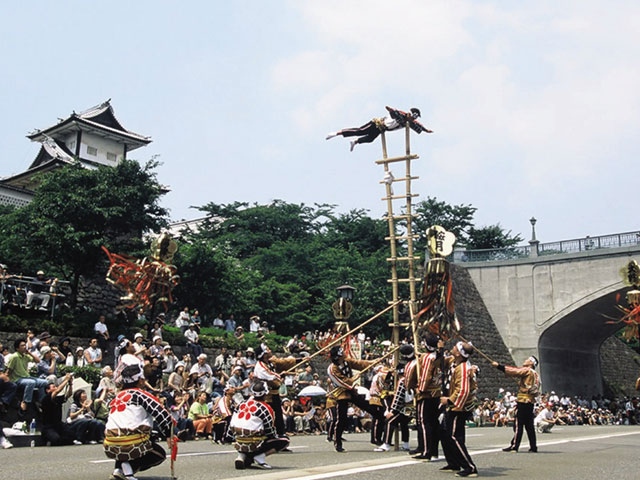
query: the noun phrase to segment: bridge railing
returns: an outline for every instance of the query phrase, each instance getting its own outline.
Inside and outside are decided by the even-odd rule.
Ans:
[[[538,244],[534,255],[541,256],[570,253],[586,252],[601,249],[628,247],[640,244],[640,232],[636,231],[594,237],[588,236],[583,238]],[[536,248],[535,245],[511,247],[498,249],[470,250],[458,250],[453,253],[453,262],[476,262],[509,260],[528,257],[532,256],[532,248]]]

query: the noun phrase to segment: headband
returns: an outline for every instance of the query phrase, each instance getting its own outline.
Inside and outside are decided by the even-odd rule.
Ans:
[[[535,368],[538,366],[538,359],[536,357],[532,356],[531,355],[528,359],[533,365],[534,369]]]
[[[464,348],[464,345],[462,341],[460,341],[456,343],[456,347],[460,353],[464,358],[469,358],[469,353],[466,352]],[[471,343],[468,344],[471,345]]]

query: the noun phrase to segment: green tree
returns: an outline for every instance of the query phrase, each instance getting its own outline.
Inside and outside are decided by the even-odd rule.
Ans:
[[[415,207],[414,218],[414,233],[420,236],[418,242],[422,245],[426,245],[426,229],[432,226],[439,225],[456,235],[458,244],[466,244],[468,240],[468,231],[473,225],[473,217],[477,209],[471,205],[450,205],[443,201],[439,201],[434,197],[427,197],[427,200],[417,203]]]
[[[102,245],[117,253],[137,254],[143,250],[142,234],[150,231],[157,232],[166,224],[167,211],[158,204],[165,190],[156,180],[155,168],[159,165],[154,161],[149,161],[143,166],[134,161],[126,160],[114,167],[84,168],[78,163],[45,174],[40,178],[41,183],[32,201],[28,206],[16,209],[0,218],[0,227],[5,234],[0,249],[3,258],[11,258],[14,265],[31,269],[44,268],[70,281],[75,296],[80,276],[94,274],[107,260],[101,249]]]
[[[470,227],[468,231],[468,236],[467,249],[496,249],[512,247],[523,241],[523,238],[518,234],[512,236],[511,231],[506,231],[498,224],[478,228]]]

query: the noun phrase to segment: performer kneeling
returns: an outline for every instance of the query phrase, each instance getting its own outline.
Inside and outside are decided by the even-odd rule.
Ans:
[[[255,462],[260,469],[272,469],[270,465],[266,463],[266,456],[287,448],[289,444],[288,438],[277,436],[274,426],[275,415],[273,409],[263,401],[268,392],[267,386],[261,381],[256,381],[251,388],[251,397],[246,401],[240,404],[237,411],[233,414],[230,424],[231,431],[235,434],[235,441],[234,446],[239,453],[235,461],[235,469],[244,469]]]
[[[142,368],[139,364],[133,364],[125,367],[121,373],[123,388],[110,403],[110,411],[106,426],[104,444],[105,455],[116,460],[115,469],[110,480],[136,480],[135,473],[139,471],[143,471],[160,464],[165,460],[166,454],[163,448],[152,440],[151,435],[154,424],[159,431],[166,436],[170,448],[172,426],[174,422],[169,411],[162,405],[158,399],[144,390],[145,380]]]

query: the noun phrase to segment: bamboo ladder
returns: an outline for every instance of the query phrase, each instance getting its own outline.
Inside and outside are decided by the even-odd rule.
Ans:
[[[386,196],[381,199],[387,203],[387,219],[389,236],[384,238],[390,242],[390,256],[387,260],[391,267],[391,277],[388,281],[392,287],[392,299],[389,303],[396,303],[393,309],[393,322],[389,325],[392,329],[392,341],[395,347],[399,345],[401,328],[405,328],[411,324],[400,322],[399,287],[401,283],[409,284],[409,294],[408,307],[410,312],[414,311],[416,304],[416,288],[415,263],[418,259],[414,254],[414,240],[419,236],[413,233],[413,208],[412,199],[418,195],[411,192],[412,181],[420,178],[411,174],[411,162],[420,156],[410,153],[410,127],[408,121],[405,127],[405,156],[388,158],[387,151],[385,132],[382,132],[382,152],[383,158],[374,163],[384,166],[385,178],[390,169],[389,164],[405,162],[405,172],[404,177],[393,179],[392,183],[404,184],[405,190],[404,194],[394,194],[392,185],[383,180],[379,182],[385,185]],[[404,200],[405,214],[394,214],[394,202],[399,203]],[[406,255],[398,256],[399,243],[404,243],[406,247]],[[395,449],[399,450],[399,427],[395,432]],[[406,269],[401,271],[407,276],[399,277],[398,265],[406,265]],[[399,355],[397,350],[394,356],[394,365],[398,365]],[[419,345],[415,345],[416,353]]]

